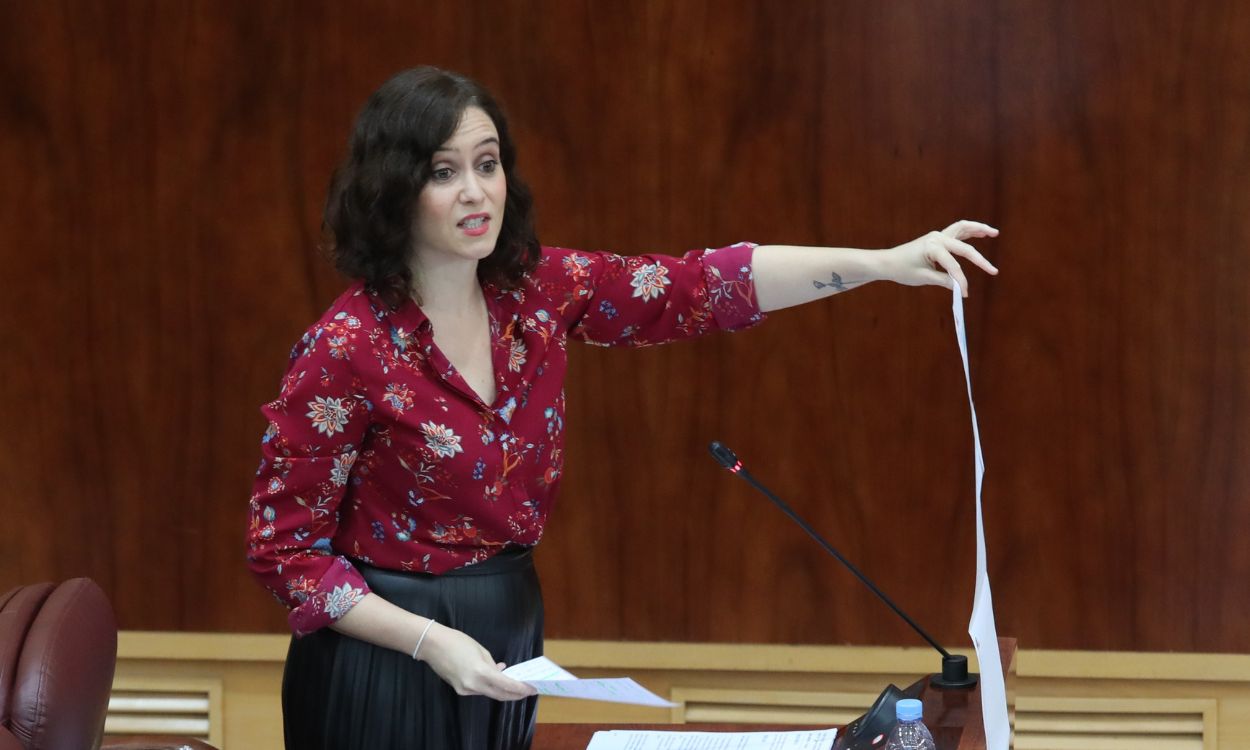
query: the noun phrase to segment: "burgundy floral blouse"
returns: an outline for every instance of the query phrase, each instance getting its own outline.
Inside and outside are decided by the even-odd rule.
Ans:
[[[598,345],[643,346],[748,326],[762,319],[750,270],[753,245],[744,243],[714,250],[694,251],[682,257],[617,255],[544,248],[539,265],[518,289],[507,292],[484,286],[490,318],[497,396],[494,404],[484,404],[435,345],[430,322],[414,302],[392,311],[358,281],[339,298],[294,348],[278,399],[261,408],[270,423],[262,439],[262,458],[250,503],[248,566],[264,585],[289,608],[292,631],[303,636],[340,618],[369,591],[352,560],[384,568],[437,574],[485,560],[509,544],[531,546],[540,540],[561,477],[568,338]]]

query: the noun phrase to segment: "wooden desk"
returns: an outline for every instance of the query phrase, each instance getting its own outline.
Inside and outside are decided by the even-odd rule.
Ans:
[[[969,690],[941,690],[930,686],[926,683],[921,696],[924,706],[925,723],[933,734],[938,750],[985,750],[985,737],[981,709],[981,683]],[[584,750],[595,732],[606,729],[625,729],[671,731],[717,731],[734,732],[811,729],[824,727],[784,726],[749,724],[675,724],[651,725],[554,724],[538,724],[532,750]],[[1000,654],[1005,675],[1010,672],[1016,649],[1015,638],[999,638]]]

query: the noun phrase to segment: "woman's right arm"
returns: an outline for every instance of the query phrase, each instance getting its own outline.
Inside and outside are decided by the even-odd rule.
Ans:
[[[380,646],[412,655],[421,641],[415,658],[425,662],[460,695],[482,695],[498,700],[515,700],[533,695],[537,692],[530,686],[502,674],[503,664],[495,662],[486,649],[462,631],[446,627],[436,622],[431,625],[429,619],[406,611],[371,592],[331,626],[337,632]]]

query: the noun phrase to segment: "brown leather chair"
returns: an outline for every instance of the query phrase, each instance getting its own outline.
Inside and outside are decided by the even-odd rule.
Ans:
[[[22,586],[0,595],[0,750],[98,750],[101,746],[117,652],[117,625],[111,605],[102,590],[88,578],[76,578],[57,585],[42,583]],[[172,750],[183,746],[195,750],[212,747],[196,740],[176,738],[122,738],[103,746],[117,750]]]
[[[111,606],[102,590],[91,580],[80,577],[58,585],[43,583],[19,587],[0,597],[0,736],[11,741],[8,746],[25,750],[86,750],[100,747],[116,659],[117,629]]]

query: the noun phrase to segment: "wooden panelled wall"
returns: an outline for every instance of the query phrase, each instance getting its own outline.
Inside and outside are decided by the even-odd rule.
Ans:
[[[397,69],[428,62],[475,75],[499,94],[511,118],[545,242],[575,247],[676,252],[739,240],[887,247],[964,216],[1001,226],[1002,239],[983,245],[1003,270],[997,280],[975,275],[968,310],[973,378],[987,460],[986,525],[999,628],[1029,648],[1250,651],[1250,330],[1250,2],[1009,0],[532,2],[182,2],[5,0],[0,6],[0,365],[4,412],[0,473],[0,585],[89,574],[110,592],[124,628],[281,632],[285,617],[243,568],[245,508],[263,424],[256,407],[274,395],[290,346],[344,285],[315,250],[323,192],[357,110],[372,89]],[[776,316],[750,332],[646,351],[576,351],[569,380],[568,476],[539,556],[553,638],[911,645],[918,640],[773,508],[706,457],[706,442],[718,437],[943,640],[963,646],[975,556],[970,427],[946,293],[880,285]]]

